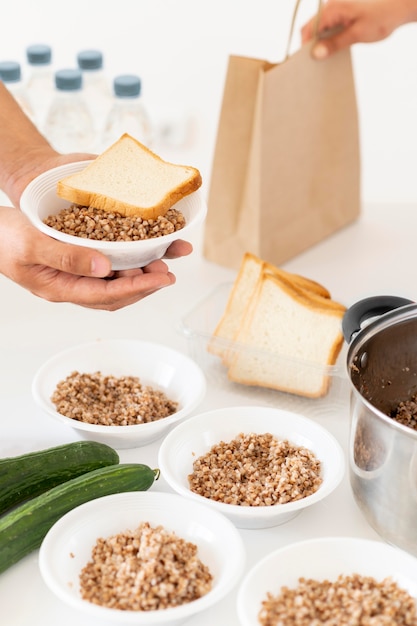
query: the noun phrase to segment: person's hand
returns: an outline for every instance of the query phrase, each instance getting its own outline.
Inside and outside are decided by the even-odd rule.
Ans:
[[[58,153],[25,114],[4,84],[0,80],[0,187],[10,200],[14,207],[0,207],[0,273],[42,298],[56,302],[68,302],[96,309],[116,310],[136,302],[162,288],[174,284],[175,278],[163,260],[156,261],[143,268],[112,273],[110,260],[100,253],[83,247],[59,242],[37,230],[20,210],[21,195],[28,184],[40,174],[60,165],[80,160],[93,159],[96,155],[80,153],[63,155]],[[167,251],[164,258],[174,258],[190,254],[192,250],[191,243],[176,240]]]
[[[318,30],[319,41],[314,44],[312,51],[313,57],[320,60],[328,57],[338,51],[357,43],[367,43],[379,41],[386,38],[399,26],[414,19],[417,8],[417,2],[411,8],[409,0],[329,0],[321,9]],[[301,28],[302,43],[306,43],[312,39],[315,33],[316,23],[316,16]]]
[[[162,288],[175,283],[175,276],[169,271],[165,262],[161,260],[156,261],[141,269],[112,272],[109,260],[102,254],[89,249],[60,242],[53,239],[37,230],[20,210],[12,207],[0,207],[0,270],[4,275],[36,295],[52,302],[69,302],[89,308],[113,311],[132,304]],[[172,243],[166,254],[166,258],[176,258],[191,253],[192,247],[190,243],[179,240]]]
[[[174,284],[176,279],[163,260],[156,261],[143,268],[112,272],[109,259],[102,254],[83,247],[61,243],[38,231],[20,210],[8,207],[0,207],[0,272],[34,294],[47,300],[55,302],[69,302],[85,307],[113,311],[133,304],[160,289]],[[38,175],[52,168],[71,162],[96,158],[91,154],[60,154],[54,151],[47,145],[36,146],[31,159],[27,158],[17,174],[10,181],[9,196],[15,206],[19,207],[21,194],[27,185]],[[165,254],[164,259],[174,259],[192,253],[192,246],[189,242],[178,240],[171,244]]]
[[[20,198],[27,185],[35,178],[41,174],[49,170],[62,165],[78,161],[90,160],[94,159],[97,155],[85,153],[81,153],[61,154],[52,149],[48,144],[44,145],[36,146],[30,151],[26,152],[25,157],[25,161],[18,167],[14,168],[7,186],[6,191],[10,199],[14,206],[19,207],[20,203]]]

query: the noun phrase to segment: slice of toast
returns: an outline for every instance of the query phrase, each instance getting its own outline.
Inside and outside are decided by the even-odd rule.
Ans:
[[[271,388],[308,397],[320,397],[327,393],[329,382],[327,366],[334,364],[343,344],[343,337],[341,323],[346,308],[341,304],[317,294],[298,288],[291,282],[282,277],[265,272],[259,280],[246,311],[235,339],[240,348],[230,353],[228,375],[231,380],[245,384]]]
[[[227,344],[233,341],[240,328],[247,304],[251,299],[259,279],[264,272],[283,277],[301,288],[326,298],[331,298],[328,290],[317,282],[301,276],[287,272],[264,261],[252,253],[247,252],[243,257],[239,271],[233,285],[223,314],[213,333],[213,340],[209,342],[208,351],[221,357],[227,363],[228,355]]]
[[[88,206],[107,211],[115,211],[125,216],[139,216],[145,219],[153,219],[166,213],[174,204],[187,195],[197,190],[203,184],[199,170],[191,166],[178,165],[165,161],[131,136],[126,133],[112,145],[81,171],[60,180],[57,185],[57,195],[73,203],[84,206]]]

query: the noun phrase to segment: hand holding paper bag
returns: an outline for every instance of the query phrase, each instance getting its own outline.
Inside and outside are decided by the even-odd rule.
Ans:
[[[321,64],[312,59],[310,42],[281,63],[230,55],[221,109],[210,184],[204,247],[206,259],[237,269],[245,252],[251,252],[278,266],[355,220],[360,212],[360,162],[358,120],[354,79],[350,51],[343,51]]]

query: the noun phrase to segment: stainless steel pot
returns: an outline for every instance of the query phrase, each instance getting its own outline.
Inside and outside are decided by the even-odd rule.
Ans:
[[[355,499],[367,520],[383,539],[417,556],[417,431],[394,420],[391,416],[401,401],[408,400],[417,392],[417,305],[405,299],[388,296],[378,296],[360,301],[348,309],[343,320],[343,331],[345,339],[349,344],[347,359],[348,372],[351,383],[351,422],[349,448],[349,462],[350,482]]]

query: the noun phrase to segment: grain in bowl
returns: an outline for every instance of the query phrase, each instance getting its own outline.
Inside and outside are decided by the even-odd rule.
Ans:
[[[52,356],[40,367],[33,380],[32,391],[35,403],[56,421],[75,431],[79,436],[101,442],[116,448],[133,448],[145,445],[161,437],[176,423],[185,418],[203,398],[206,390],[206,383],[204,374],[194,361],[184,354],[162,344],[130,338],[118,339],[99,339],[71,347]],[[89,379],[97,373],[97,380],[85,382],[83,374]],[[104,384],[104,380],[113,381],[112,386]],[[52,398],[56,392],[54,399],[59,403],[58,409]],[[64,383],[74,373],[74,379]],[[61,384],[67,388],[57,388]]]
[[[218,409],[190,417],[167,434],[161,444],[158,455],[158,465],[165,480],[176,492],[195,501],[199,501],[225,515],[239,528],[267,528],[286,523],[307,508],[328,496],[340,482],[345,468],[343,450],[331,434],[312,420],[292,412],[269,407],[245,405]]]
[[[64,178],[83,171],[91,161],[82,161],[63,165],[45,172],[29,183],[21,197],[21,209],[35,227],[44,234],[64,243],[89,248],[100,252],[108,257],[113,271],[141,268],[165,256],[169,246],[180,238],[187,239],[193,229],[204,221],[207,213],[207,204],[200,189],[179,200],[172,208],[179,213],[169,213],[171,224],[166,220],[147,221],[147,224],[127,220],[122,222],[118,216],[108,216],[113,210],[122,215],[115,207],[105,207],[108,212],[104,214],[94,212],[94,221],[87,207],[103,208],[95,205],[94,201],[85,201],[81,199],[65,200],[57,195],[57,184]],[[86,223],[78,223],[79,215],[74,219],[65,213],[69,206],[74,205],[87,208]],[[56,219],[61,222],[62,215],[58,218],[51,217],[63,210],[66,224],[54,228],[45,223],[45,220]],[[71,232],[76,231],[73,235],[63,231],[67,228]],[[90,238],[95,231],[95,239]],[[94,224],[97,218],[99,225]]]
[[[186,224],[185,216],[180,211],[173,208],[169,209],[165,215],[146,219],[139,216],[124,216],[115,211],[111,212],[99,209],[74,204],[66,208],[61,209],[58,213],[49,215],[44,220],[44,224],[57,231],[72,236],[99,241],[119,242],[138,241],[155,238],[172,234],[184,228]]]
[[[146,626],[176,626],[211,608],[227,595],[241,578],[245,561],[245,549],[239,532],[227,519],[202,504],[193,502],[171,493],[151,490],[144,492],[128,492],[97,498],[74,509],[62,517],[49,531],[42,544],[39,554],[39,568],[46,585],[62,601],[79,612],[82,624],[104,624]],[[142,542],[138,551],[144,566],[139,573],[135,562],[133,568],[137,575],[138,590],[154,569],[159,579],[145,589],[140,601],[148,606],[160,606],[160,609],[118,609],[94,603],[82,597],[80,586],[80,575],[91,561],[94,548],[100,537],[107,542],[112,537],[122,536],[115,563],[110,564],[110,570],[118,567],[117,560],[136,560],[136,554],[121,555],[129,542],[124,539],[125,535],[136,534],[142,526]],[[172,570],[165,594],[163,588],[164,570]],[[178,580],[178,593],[172,594],[168,586]],[[121,581],[129,572],[122,569],[118,577]],[[133,594],[130,600],[124,600],[125,605],[132,605]],[[164,563],[159,557],[162,553],[166,557]],[[155,596],[159,585],[159,592],[160,600]],[[124,597],[127,588],[123,583]],[[167,603],[175,605],[163,608]],[[109,595],[113,597],[113,588]]]
[[[270,506],[288,503],[310,496],[318,490],[322,482],[320,461],[312,451],[305,447],[295,445],[286,440],[281,440],[269,433],[241,433],[228,442],[222,441],[212,446],[207,453],[197,458],[193,464],[193,471],[188,477],[191,491],[207,498],[228,504],[243,506]]]
[[[318,626],[322,625],[353,626],[393,626],[397,625],[408,626],[417,626],[417,612],[415,599],[405,590],[389,577],[379,580],[372,576],[366,576],[355,573],[350,575],[339,575],[335,580],[306,578],[300,577],[297,586],[291,588],[285,586],[275,595],[269,591],[263,602],[258,617],[260,626]]]
[[[177,411],[178,403],[168,398],[164,392],[149,385],[143,385],[137,376],[122,376],[104,375],[99,371],[91,373],[81,373],[74,370],[69,376],[58,382],[51,398],[58,412],[72,419],[91,424],[110,426],[120,426],[147,423],[168,417]]]
[[[104,538],[99,538],[93,548],[91,560],[84,567],[80,575],[80,585],[81,595],[84,600],[112,609],[142,611],[151,611],[171,608],[199,599],[211,590],[213,577],[208,567],[199,559],[197,546],[193,542],[187,541],[160,525],[153,526],[148,522],[143,522],[133,531],[127,531]]]

